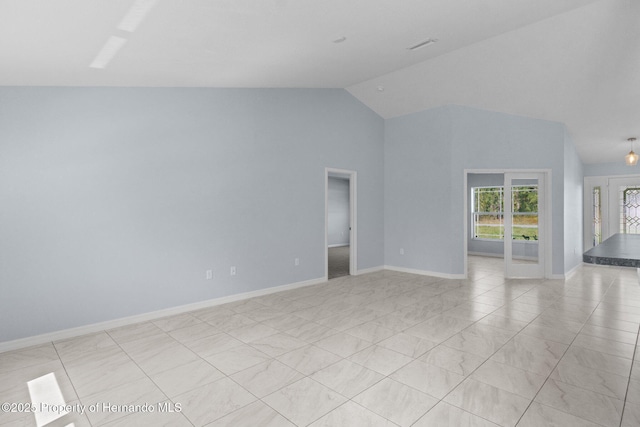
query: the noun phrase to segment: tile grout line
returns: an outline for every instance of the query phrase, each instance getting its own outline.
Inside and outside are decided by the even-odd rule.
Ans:
[[[523,328],[514,334],[514,335],[495,351],[479,365],[468,374],[465,378],[442,397],[438,403],[443,402],[450,405],[454,406],[463,411],[471,414],[475,416],[486,420],[492,423],[497,424],[492,421],[486,418],[474,413],[470,412],[463,408],[460,408],[459,406],[451,404],[447,402],[444,402],[445,398],[450,394],[465,381],[468,379],[479,369],[497,353],[503,348],[519,334],[523,331],[526,326]],[[528,326],[543,313],[541,312],[535,317],[530,321],[527,323],[527,327]],[[526,293],[533,288],[531,288],[524,293],[520,295],[513,299],[509,300],[511,302],[515,301],[518,298]],[[502,308],[506,305],[509,303],[507,303],[495,310],[494,311],[494,312]],[[480,320],[485,317],[486,317],[491,314],[493,314],[493,312],[492,312],[478,320]],[[521,369],[512,366],[505,363],[505,365],[518,369]],[[524,416],[524,414],[530,405],[531,401],[523,413]],[[473,324],[469,326],[469,327],[475,324],[475,321]],[[501,390],[503,390],[498,387],[495,387]],[[444,342],[444,340],[443,342],[438,345],[445,343]],[[512,393],[518,396],[516,393]],[[503,328],[500,328],[496,327],[496,328],[501,329]],[[450,337],[445,340],[445,341],[449,339]],[[468,328],[468,327],[464,329],[462,330],[464,330]],[[526,371],[524,372],[530,372],[528,371],[524,370]],[[540,285],[536,285],[534,286],[538,286]],[[514,331],[510,331],[508,332],[512,332]],[[507,331],[509,330],[504,329]],[[505,316],[500,316],[503,317]],[[491,386],[494,387],[496,386]]]
[[[468,374],[461,382],[462,382],[469,378],[494,355],[515,337],[522,333],[522,335],[536,338],[541,339],[533,335],[529,335],[523,332],[524,329],[532,323],[544,313],[551,305],[556,304],[558,300],[566,296],[566,294],[561,294],[553,303],[548,306],[541,312],[535,317],[527,323],[525,327],[516,332],[515,331],[489,325],[493,327],[510,333],[514,333],[512,337],[504,344],[497,349],[492,355],[487,358],[477,367]],[[494,313],[501,308],[502,308],[509,303],[501,305],[491,312],[485,314],[477,320],[461,330],[453,334],[437,344],[429,350],[417,357],[411,356],[412,361],[408,362],[389,374],[385,376],[375,383],[371,385],[364,390],[357,394],[356,396],[364,392],[377,384],[387,378],[393,380],[393,378],[390,378],[394,373],[411,363],[418,360],[423,356],[434,348],[441,345],[453,336],[469,328],[474,325],[478,324],[479,321],[488,316]],[[576,335],[558,360],[551,372],[547,377],[543,385],[538,392],[530,402],[525,411],[518,421],[519,422],[522,417],[526,412],[535,400],[535,398],[546,383],[560,362],[566,354],[568,350],[582,332],[588,323],[586,322],[582,324],[580,330],[576,334]],[[432,317],[443,315],[448,311],[454,310],[455,308],[473,301],[477,297],[492,291],[501,286],[502,285],[496,285],[496,286],[479,294],[474,296],[469,299],[462,297],[463,301],[456,305],[443,311],[439,312]],[[137,367],[142,370],[146,377],[150,379],[153,384],[160,390],[165,397],[172,401],[175,400],[168,397],[153,380],[147,372],[141,368],[136,361],[132,359],[130,355],[121,347],[120,343],[114,340],[114,341],[118,346]],[[213,367],[219,371],[216,367],[209,362],[182,342],[170,336],[169,331],[161,330],[165,335],[169,335],[173,340],[190,351],[190,352],[195,354],[199,358],[196,360],[201,360]],[[334,408],[326,414],[321,415],[319,418],[321,418],[332,412],[334,410],[342,406],[351,401],[355,404],[361,406],[356,402],[353,401],[353,398],[349,398],[324,385],[320,383],[319,384],[327,388],[333,392],[346,398],[346,401],[339,405]],[[233,380],[230,376],[221,371],[220,371],[223,376],[230,379],[235,383],[244,390],[255,397],[257,401],[260,401],[271,408],[268,404],[262,400],[238,383]],[[610,284],[606,291],[600,299],[598,303],[591,311],[590,317],[600,306],[603,302],[603,297],[611,290],[612,284]],[[459,285],[443,292],[436,294],[437,296],[441,296],[449,292],[454,292],[463,289],[463,286]],[[51,342],[56,352],[56,354],[64,369],[68,377],[67,366],[63,363],[57,348],[54,342]],[[543,284],[541,283],[535,285],[524,293],[519,295],[513,299],[508,301],[511,302],[517,300],[517,299],[533,289]],[[380,312],[381,314],[373,319],[362,323],[366,323],[375,319],[386,316],[390,314],[394,313],[394,311],[390,312]],[[344,360],[349,360],[348,358],[338,355],[341,359],[321,369],[324,369],[335,364],[339,363]],[[636,334],[636,346],[634,349],[634,353],[632,357],[632,370],[634,361],[638,343],[638,334]],[[307,378],[317,383],[319,383],[314,379],[310,377],[314,374],[307,375],[302,372],[298,371],[302,374],[302,378],[300,380]],[[218,419],[222,418],[232,413],[240,410],[253,403],[252,402],[224,415]],[[445,394],[443,398],[438,400],[438,403],[444,400],[457,386],[456,385],[449,393]],[[419,417],[416,421],[417,422],[428,413],[431,411],[431,407],[430,409]],[[396,336],[413,326],[409,326],[411,327],[403,329],[395,333]],[[256,321],[256,324],[261,324],[270,319],[265,319],[260,321]],[[226,331],[222,330],[218,333],[223,333],[228,336],[233,337]],[[275,409],[273,407],[272,409],[286,419],[289,419]],[[397,353],[402,354],[406,356],[406,354],[398,352],[391,348],[387,348],[387,350],[391,350]],[[314,346],[316,342],[307,342],[306,345],[310,345]],[[294,383],[291,383],[273,392],[274,393]],[[244,345],[251,346],[250,342],[245,342],[241,340]],[[630,373],[629,378],[627,385],[627,392],[628,392],[630,381]],[[372,343],[366,348],[380,344],[378,343]],[[77,390],[75,390],[75,384],[71,382],[73,388],[77,396]],[[105,330],[104,332],[112,339],[114,338]],[[352,292],[348,292],[349,294],[354,295],[359,295],[358,293]],[[334,330],[338,333],[347,333],[344,331]],[[279,329],[273,328],[278,330],[278,333],[286,333]],[[270,355],[270,360],[275,360],[277,361],[276,357],[271,357]],[[296,349],[283,353],[286,354],[291,352],[296,351]],[[192,424],[190,420],[183,414],[184,418],[185,418]],[[415,304],[410,304],[403,307],[409,307]],[[239,314],[244,315],[244,312],[239,313],[235,312],[235,314]],[[304,319],[309,322],[318,323],[314,321],[309,321],[308,319]],[[460,409],[464,412],[469,413],[469,412],[461,408]],[[288,312],[282,315],[294,314]],[[404,384],[408,387],[414,389],[412,386]],[[421,392],[430,396],[432,396],[429,393]],[[272,306],[262,304],[266,307],[270,307]],[[364,366],[362,368],[370,369]],[[626,403],[626,394],[625,396],[625,405]],[[411,291],[407,291],[406,293],[413,292]],[[204,324],[209,322],[203,321]],[[297,369],[293,368],[292,369],[297,371]],[[170,369],[161,371],[164,372]],[[388,420],[388,418],[384,417],[383,418]],[[127,418],[126,416],[121,419]],[[343,313],[346,310],[342,310]],[[475,416],[479,416],[474,414],[473,414]],[[311,422],[318,421],[315,420]],[[435,282],[430,284],[438,282],[438,281]],[[422,321],[426,321],[426,319]],[[357,364],[361,366],[363,365]],[[370,411],[374,413],[376,412]],[[621,420],[622,423],[622,417]]]
[[[446,397],[450,394],[461,384],[469,378],[494,355],[510,342],[510,341],[523,330],[514,333],[514,335],[495,351],[479,365],[474,369],[459,383],[455,386],[440,399],[436,398],[438,401],[435,405],[417,419],[412,425],[416,423],[431,411],[436,406],[440,403],[443,402],[459,409],[474,416],[485,420],[492,423],[493,421],[474,413],[470,412],[465,409],[444,401]],[[530,291],[532,289],[540,285],[535,285],[522,294],[519,295],[513,299],[497,308],[493,311],[486,314],[468,326],[446,338],[435,346],[430,350],[422,354],[420,357],[437,347],[443,345],[448,348],[466,353],[473,354],[480,357],[484,357],[465,351],[454,349],[443,344],[445,342],[454,336],[476,324],[477,322],[499,310],[509,303]],[[473,302],[473,298],[475,298],[489,292],[502,285],[498,285],[493,288],[480,294],[465,302]],[[526,324],[527,326],[542,314],[540,313]],[[514,332],[514,331],[496,327],[494,328],[499,329],[509,332]],[[438,314],[442,315],[446,312],[456,307],[454,307]],[[402,367],[392,373],[392,374],[403,368]],[[416,390],[418,390],[409,385],[407,386]],[[436,397],[426,393],[426,394],[435,398]],[[447,369],[439,368],[450,372]],[[418,361],[418,358],[414,359]]]
[[[145,376],[164,396],[168,400],[175,404],[174,400],[168,396],[156,382],[152,379],[150,374],[139,365],[133,358],[109,332],[107,330],[103,331],[112,339],[124,354],[143,372]],[[179,344],[185,347],[184,345],[171,336],[168,332],[158,328],[163,332],[161,333],[172,339]],[[195,426],[193,422],[183,413],[181,413],[184,419],[188,422],[193,426]],[[136,380],[132,380],[120,385],[129,384]],[[190,351],[200,358],[200,356],[191,350],[191,349],[186,348]],[[130,414],[120,418],[120,419],[124,419],[129,416],[134,414]],[[148,321],[152,324],[157,327],[152,321]],[[112,387],[116,388],[117,386]],[[162,371],[161,373],[166,371]]]
[[[527,411],[535,401],[536,398],[549,380],[551,376],[573,344],[573,343],[577,338],[582,330],[583,330],[589,319],[600,305],[602,303],[602,299],[611,288],[615,279],[612,279],[612,281],[607,288],[607,290],[598,301],[598,304],[593,308],[586,321],[582,325],[580,329],[576,335],[558,360],[540,388],[536,393],[523,413],[518,420],[515,425],[517,426],[520,422],[524,416]],[[560,410],[556,408],[552,408],[584,420],[596,424],[600,424],[595,422],[573,414]],[[583,390],[586,390],[581,387],[574,386]],[[541,403],[538,404],[548,406]]]
[[[220,372],[237,385],[250,394],[256,398],[256,400],[235,410],[223,415],[220,417],[212,421],[213,422],[217,421],[250,405],[258,401],[270,408],[275,412],[294,425],[296,424],[284,414],[283,414],[275,408],[274,408],[262,399],[285,388],[303,379],[308,378],[313,381],[318,382],[309,377],[311,376],[298,371],[294,368],[292,368],[286,364],[282,362],[281,362],[276,358],[286,354],[290,353],[299,349],[295,349],[288,351],[279,356],[274,356],[268,355],[270,358],[269,362],[270,361],[275,361],[281,363],[289,368],[294,370],[303,375],[303,378],[288,384],[286,384],[274,391],[268,394],[262,398],[258,396],[248,389],[239,383],[233,378],[231,378],[231,375],[233,375],[237,373],[251,368],[258,365],[259,363],[255,365],[246,368],[232,374],[228,375],[221,371]],[[277,334],[284,334],[289,335],[284,331],[276,328],[272,328],[278,330]],[[262,321],[256,321],[256,324],[260,324],[271,327],[269,325],[265,325],[263,322],[270,319],[266,319]],[[304,319],[306,322],[311,323],[315,323],[321,326],[323,326],[314,321],[308,320],[309,319]],[[251,342],[244,342],[243,340],[243,344],[250,346],[251,348],[255,348],[249,343]],[[306,345],[302,347],[300,348],[302,348],[309,345],[314,345],[314,343],[310,343],[306,340]],[[295,312],[293,313],[285,313],[284,315],[290,314],[294,314]],[[323,385],[319,383],[317,383],[325,387],[327,387]],[[320,418],[325,415],[327,414],[323,414]],[[338,408],[336,406],[336,408],[332,409],[334,410]],[[205,362],[209,363],[210,364],[209,362],[205,360]],[[219,370],[219,369],[212,365],[215,368]],[[223,331],[224,333],[228,335],[227,333]],[[339,361],[334,363],[334,364],[339,362]],[[267,306],[265,305],[265,307],[269,307]],[[332,329],[334,328],[330,328],[328,329]],[[346,403],[345,401],[343,404]],[[289,328],[292,329],[294,328]],[[292,337],[295,338],[297,337]]]
[[[542,339],[544,338],[539,338],[532,335],[529,335],[523,332],[522,331],[528,326],[532,323],[548,309],[552,305],[556,303],[559,299],[564,297],[567,294],[563,294],[552,303],[547,306],[546,308],[530,321],[529,321],[525,327],[516,332],[512,338],[499,348],[481,364],[477,367],[467,376],[465,378],[460,384],[472,376],[475,371],[476,371],[488,361],[494,355],[498,352],[512,340],[516,336],[521,333],[524,335],[533,337],[534,338]],[[516,425],[520,422],[522,418],[533,402],[535,402],[535,399],[550,377],[555,369],[571,346],[582,330],[586,326],[587,322],[583,322],[582,326],[573,339],[569,345],[567,345],[567,348],[552,369],[545,380],[545,381],[538,391],[537,391],[535,396],[530,400],[529,404],[525,410],[516,423]],[[465,330],[472,326],[485,317],[492,314],[496,311],[502,308],[509,303],[507,302],[492,312],[487,314],[473,323],[467,327],[462,330]],[[528,290],[522,294],[518,295],[516,298],[509,300],[510,302],[514,301],[536,287],[540,286],[543,283],[538,283]],[[591,316],[602,302],[602,297],[598,300],[598,304],[591,310],[589,317]],[[440,399],[438,403],[442,402],[452,391],[456,389],[459,384],[449,392],[441,399]],[[613,284],[612,282],[607,289],[607,291],[602,295],[605,295],[609,290]],[[483,419],[487,419],[476,414],[470,413],[473,415]],[[440,345],[452,337],[449,337],[443,341],[436,346]],[[478,295],[479,296],[492,291],[490,290]],[[428,412],[422,415],[418,420],[426,415],[430,411],[426,411]],[[457,408],[463,411],[469,413],[469,412],[462,408]],[[510,332],[514,332],[498,327],[496,328],[505,330]],[[552,340],[548,341],[557,342]],[[506,364],[510,367],[511,365]],[[564,344],[563,342],[559,344]],[[559,412],[564,412],[563,410]],[[572,415],[571,413],[567,415]],[[495,286],[497,287],[501,285]],[[453,336],[457,334],[453,334]],[[493,421],[487,420],[491,422]],[[516,368],[519,369],[521,368]],[[498,388],[500,387],[495,387]],[[580,418],[582,417],[577,417]]]
[[[354,401],[351,399],[350,399],[347,397],[343,395],[343,396],[347,398],[347,402],[346,400],[342,405],[337,406],[339,407],[334,408],[334,410],[350,401]],[[541,314],[543,313],[540,313],[540,314],[530,321],[527,325],[531,323]],[[310,376],[309,375],[305,375],[305,378],[308,378],[314,381],[314,382],[316,381],[312,379],[314,378],[310,378]],[[467,300],[463,303],[457,305],[461,305],[464,304],[469,301],[472,301],[472,298],[471,300]],[[367,388],[367,389],[363,390],[363,392],[367,390],[368,389],[374,385],[378,383],[377,381],[376,383]],[[445,310],[444,312],[441,312],[436,315],[441,315],[447,311],[449,310]],[[483,319],[481,318],[487,317],[485,316],[490,314],[492,313],[487,313],[486,315],[479,319],[477,320]],[[279,413],[281,412],[278,412],[278,411],[274,409],[275,411],[284,417],[285,416]],[[367,347],[368,348],[374,345],[376,345],[376,343],[372,343],[371,346]],[[473,324],[468,326],[470,327],[471,326],[477,322],[476,320]],[[390,376],[391,375],[387,375],[385,378],[389,378]],[[340,360],[347,360],[347,358],[343,358]],[[522,330],[518,332],[516,332],[516,334],[514,336],[518,334],[518,333],[522,331]],[[327,414],[323,414],[320,418],[321,418]],[[472,375],[472,374],[475,370],[470,374],[469,375],[469,376]],[[497,309],[493,311],[495,311],[499,309],[500,308],[495,308]],[[443,343],[439,343],[438,345],[442,344]],[[382,381],[384,379],[383,377],[383,379],[379,380]],[[444,292],[442,293],[444,293],[448,292],[446,291]],[[313,345],[313,343],[309,343],[312,345]],[[334,363],[340,363],[338,362],[340,361],[336,362]],[[262,399],[258,399],[261,401],[262,401]],[[443,342],[447,340],[445,338],[445,340]],[[454,333],[452,336],[455,335]],[[283,388],[286,387],[285,385]],[[357,405],[357,402],[353,402],[356,403]],[[382,417],[385,418],[386,420],[386,417]],[[499,351],[499,350],[500,349],[496,350]],[[440,402],[442,400],[441,398]],[[263,403],[267,404],[264,402],[263,402]],[[263,322],[258,322],[261,323]],[[291,350],[294,351],[296,350]],[[418,359],[413,359],[416,360]],[[400,369],[403,367],[399,368]],[[329,413],[331,412],[330,410]],[[487,292],[489,292],[488,290]],[[379,315],[378,317],[380,317]],[[366,323],[365,321],[364,323]],[[499,329],[501,329],[500,327]],[[339,330],[338,332],[340,332]],[[511,330],[510,332],[512,332]],[[342,357],[341,355],[340,357]],[[275,359],[274,357],[273,359]],[[409,363],[411,363],[410,361]],[[480,366],[482,366],[481,364]],[[409,387],[411,387],[410,385]],[[339,392],[338,394],[340,394]],[[517,297],[516,298],[517,300]],[[505,344],[506,346],[506,343]],[[425,353],[426,355],[426,352]],[[304,376],[304,373],[303,374]],[[257,396],[256,397],[257,399]],[[423,415],[424,417],[424,414]]]
[[[352,397],[351,398],[331,389],[330,390],[348,399],[340,405],[325,414],[322,414],[318,419],[314,420],[309,424],[311,424],[316,421],[330,413],[340,407],[343,406],[349,402],[351,402],[357,405],[374,414],[383,418],[394,425],[398,425],[396,423],[384,416],[372,410],[361,405],[357,402],[353,400],[356,397],[369,390],[378,384],[386,379],[398,382],[391,377],[394,373],[408,365],[418,360],[418,358],[411,357],[412,361],[408,362],[400,367],[389,374],[384,376],[379,380],[369,386]],[[416,423],[443,399],[439,400],[436,397],[415,388],[409,385],[399,382],[401,384],[412,389],[438,400],[436,404],[426,412],[419,417],[412,425]],[[465,301],[453,307],[438,313],[433,316],[422,321],[425,321],[436,316],[441,315],[448,311],[473,300],[465,300]],[[328,387],[321,383],[311,378],[311,374],[304,377],[308,378],[313,381],[324,387]],[[363,351],[374,346],[378,346],[378,342],[372,342],[371,345],[359,351]],[[334,363],[321,369],[325,369],[338,363],[344,360],[350,360],[343,357],[340,361],[334,362]],[[365,366],[353,361],[351,362],[360,366],[364,369],[370,369]],[[397,333],[402,333],[406,330],[416,325],[413,325],[409,327],[401,330]],[[402,355],[407,356],[404,354],[399,352],[392,349],[386,349]],[[275,408],[273,408],[267,403],[263,401],[264,404],[270,407],[274,410],[279,413]],[[448,290],[435,295],[441,295],[451,291]],[[460,286],[452,290],[458,290],[462,288],[462,286]],[[382,317],[391,313],[387,313],[377,317]],[[421,355],[418,357],[420,357],[432,349],[430,349]],[[338,331],[349,335],[348,333],[343,331]],[[437,344],[434,348],[443,343],[442,342]],[[404,307],[408,307],[414,304],[410,304]],[[382,373],[372,370],[372,371],[380,374]],[[284,386],[278,390],[280,390],[288,386]],[[451,337],[447,337],[443,342],[450,338]],[[412,291],[408,291],[404,293],[408,293]],[[314,343],[309,344],[314,346]],[[361,324],[367,323],[366,321]],[[420,337],[415,337],[420,339]],[[278,391],[277,389],[274,393]],[[359,352],[353,353],[355,354]],[[341,357],[343,356],[337,355]]]
[[[462,381],[455,386],[441,398],[439,399],[437,403],[424,414],[413,423],[415,424],[426,415],[436,406],[440,403],[443,402],[459,409],[464,412],[485,420],[492,423],[494,422],[486,418],[468,411],[465,409],[449,403],[444,401],[446,397],[450,394],[461,384],[469,378],[494,355],[510,342],[513,338],[521,332],[523,328],[519,331],[514,333],[514,335],[501,346],[493,353],[467,375],[466,375]],[[451,338],[461,332],[469,328],[474,325],[481,320],[490,315],[501,309],[510,302],[512,302],[532,289],[540,285],[535,285],[523,293],[503,304],[491,312],[486,314],[468,326],[446,338],[435,346],[434,348],[443,345],[448,348],[466,353],[470,353],[465,351],[454,349],[443,344]],[[496,288],[506,283],[502,283],[476,296],[466,302],[473,302],[473,299],[492,291]],[[527,323],[527,326],[535,320],[541,314],[540,312],[537,316]],[[494,328],[499,329],[509,332],[514,332],[514,331],[505,329],[498,327]],[[427,353],[432,350],[429,350],[419,357],[421,357]],[[445,312],[451,310],[452,309],[445,310]],[[439,368],[445,370],[451,372],[443,368]],[[485,357],[483,356],[476,355],[480,357]],[[442,315],[444,311],[439,314]],[[504,317],[504,316],[497,315],[497,316]]]
[[[60,356],[58,349],[55,344],[52,340],[51,345],[52,345],[61,364],[72,388],[73,388],[75,394],[76,394],[78,401],[82,403],[82,402],[75,385],[71,379],[67,370],[67,367]],[[91,427],[93,425],[89,419],[88,415],[84,415]]]
[[[623,403],[623,410],[621,415],[620,422],[619,426],[621,427],[624,419],[624,416],[627,404],[627,398],[630,386],[632,373],[633,373],[633,369],[635,364],[635,359],[638,348],[639,339],[640,333],[640,326],[639,330],[636,336],[636,341],[633,352],[632,356],[631,365],[629,376],[625,393],[625,397]]]
[[[535,394],[529,403],[529,404],[523,413],[519,418],[515,425],[519,423],[524,415],[534,402],[537,397],[548,381],[555,370],[571,347],[573,343],[577,338],[586,323],[586,321],[572,340],[567,346],[561,357],[560,357],[547,376],[545,380],[542,385]],[[585,421],[594,422],[588,420],[584,419]],[[575,416],[575,415],[568,413],[567,414]],[[575,387],[582,389],[582,387]],[[564,412],[556,408],[555,409]],[[577,417],[583,419],[582,417]]]
[[[494,355],[498,352],[512,340],[518,335],[522,333],[525,335],[540,339],[545,339],[543,338],[539,338],[522,332],[525,328],[531,324],[546,311],[549,307],[557,302],[561,298],[566,294],[562,294],[562,296],[556,299],[553,303],[549,304],[546,308],[530,321],[528,322],[526,326],[519,331],[514,334],[515,335],[499,348],[481,364],[472,371],[460,384],[472,376],[474,372],[475,372],[487,362]],[[571,346],[571,345],[575,340],[586,324],[586,321],[580,329],[569,345],[567,345],[567,348],[562,355],[558,360],[558,361],[551,370],[547,377],[540,388],[536,393],[527,406],[527,407],[520,417],[517,419],[515,426],[519,423],[524,415],[530,407],[533,402],[535,402],[535,399],[546,383],[552,374],[555,369]],[[509,301],[513,302],[514,301],[536,287],[540,286],[543,283],[540,283],[535,285],[526,292]],[[455,387],[443,397],[440,401],[444,401],[444,399],[460,385]],[[592,314],[601,303],[601,298],[598,304],[593,308],[589,316],[589,318]],[[465,412],[469,412],[463,408],[457,407]],[[607,289],[607,292],[613,284],[612,282]],[[484,419],[487,419],[476,414],[472,414]],[[493,311],[494,312],[508,304],[508,303],[503,306]],[[549,340],[548,341],[556,342],[557,341]],[[508,367],[512,365],[506,364]],[[487,316],[493,313],[486,314]],[[466,329],[473,325],[473,324],[468,327],[464,329]],[[520,396],[518,394],[514,393],[513,394]],[[529,371],[524,370],[528,373]],[[559,343],[565,345],[564,343]],[[515,369],[520,369],[519,367]],[[487,421],[494,422],[489,420]],[[483,318],[479,319],[480,320]],[[500,387],[495,387],[498,388]],[[449,402],[444,402],[447,403]],[[563,412],[565,411],[560,411]],[[571,415],[573,414],[568,414]],[[577,417],[580,418],[582,417]]]

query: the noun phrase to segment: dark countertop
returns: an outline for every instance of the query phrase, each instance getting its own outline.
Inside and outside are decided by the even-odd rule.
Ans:
[[[587,263],[603,265],[619,266],[640,268],[640,235],[628,234],[615,234],[607,239],[599,245],[589,250],[583,254],[583,262]]]

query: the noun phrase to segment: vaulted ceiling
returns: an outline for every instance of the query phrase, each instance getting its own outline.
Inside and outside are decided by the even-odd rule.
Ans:
[[[640,2],[634,0],[167,0],[0,0],[0,85],[43,86],[273,87],[344,88],[385,118],[452,103],[566,123],[584,162],[620,162],[629,148],[626,138],[640,134]],[[435,38],[436,42],[411,51],[407,48]]]

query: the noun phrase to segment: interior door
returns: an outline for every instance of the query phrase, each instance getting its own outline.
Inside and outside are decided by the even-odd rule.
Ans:
[[[544,239],[545,233],[545,186],[543,173],[516,173],[505,173],[504,198],[504,228],[505,278],[543,278],[545,273],[545,243]]]
[[[608,177],[595,176],[597,177],[584,177],[584,194],[583,198],[584,206],[584,252],[599,244],[608,236],[609,225],[608,220],[609,217],[608,212]]]
[[[609,216],[608,221],[609,225],[606,237],[610,236],[617,233],[630,234],[640,234],[640,177],[626,177],[624,178],[610,178],[608,187],[609,193]]]

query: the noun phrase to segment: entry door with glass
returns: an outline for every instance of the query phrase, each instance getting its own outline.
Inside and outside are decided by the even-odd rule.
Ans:
[[[608,187],[609,193],[609,216],[608,220],[609,224],[609,232],[607,237],[616,233],[629,234],[640,234],[640,177],[626,177],[624,178],[610,178]]]
[[[505,277],[510,278],[543,278],[545,274],[544,233],[545,228],[544,183],[544,173],[505,173],[504,198],[504,228]]]

